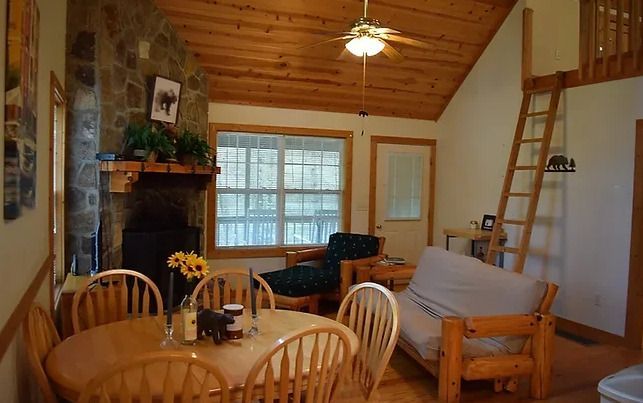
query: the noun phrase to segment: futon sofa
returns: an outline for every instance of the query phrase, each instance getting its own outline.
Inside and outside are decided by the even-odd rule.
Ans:
[[[556,285],[488,265],[474,258],[453,253],[434,247],[426,247],[407,289],[396,294],[400,308],[401,333],[398,345],[439,379],[439,394],[441,401],[460,401],[460,380],[490,379],[494,381],[496,391],[516,389],[518,376],[531,376],[531,396],[539,399],[547,397],[551,375],[551,358],[555,321],[549,310],[557,289]]]

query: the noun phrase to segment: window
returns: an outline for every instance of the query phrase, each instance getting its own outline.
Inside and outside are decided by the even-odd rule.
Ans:
[[[52,251],[54,258],[51,276],[51,291],[52,304],[57,302],[58,296],[65,278],[66,270],[64,258],[65,254],[64,245],[64,188],[65,134],[66,101],[63,88],[52,71],[50,79],[50,139],[52,146],[50,150],[50,168],[52,173],[50,187],[50,209],[52,228]]]
[[[268,253],[277,255],[283,253],[283,248],[294,248],[327,243],[330,234],[346,228],[350,211],[348,194],[345,190],[350,182],[350,173],[346,169],[351,143],[350,132],[268,127],[241,127],[227,128],[218,124],[216,134],[217,166],[222,169],[216,180],[215,202],[210,206],[216,211],[212,234],[215,240],[208,241],[217,257],[227,249],[271,248]]]

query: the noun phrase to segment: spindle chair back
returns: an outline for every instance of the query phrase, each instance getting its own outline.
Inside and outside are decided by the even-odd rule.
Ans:
[[[102,272],[88,279],[83,287],[79,288],[74,295],[72,306],[72,322],[74,333],[100,325],[130,318],[146,317],[151,315],[153,311],[150,302],[152,294],[155,302],[156,315],[160,317],[163,313],[163,301],[158,287],[146,276],[136,271],[123,269],[116,269]]]
[[[371,399],[381,380],[385,369],[396,346],[400,331],[400,324],[399,319],[400,311],[398,303],[393,294],[383,286],[375,283],[367,282],[354,286],[341,303],[337,316],[337,321],[346,324],[357,336],[360,341],[360,347],[357,355],[352,364],[351,376],[353,380],[359,382],[366,399]]]
[[[28,361],[34,378],[42,394],[45,403],[56,403],[58,401],[43,367],[44,362],[47,356],[52,349],[61,342],[60,338],[48,312],[40,304],[34,304],[28,313],[23,323],[23,337]]]
[[[247,309],[251,309],[251,294],[249,291],[249,269],[235,268],[215,270],[200,281],[196,286],[192,295],[204,309],[221,310],[223,305],[232,303],[244,305]],[[253,273],[254,284],[259,284],[255,296],[256,306],[260,308],[267,304],[270,309],[275,309],[275,298],[272,290],[265,280],[255,273]]]
[[[84,388],[78,400],[79,403],[97,402],[104,403],[111,402],[128,403],[135,402],[139,403],[164,402],[211,402],[228,403],[230,399],[230,391],[226,378],[217,366],[209,362],[196,357],[194,353],[157,351],[131,358],[103,371],[93,378]]]

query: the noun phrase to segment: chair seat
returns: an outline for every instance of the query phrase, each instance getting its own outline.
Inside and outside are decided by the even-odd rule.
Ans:
[[[339,282],[339,275],[338,271],[330,269],[324,269],[303,265],[299,265],[288,268],[260,274],[269,285],[275,294],[293,297],[299,297],[335,291]]]

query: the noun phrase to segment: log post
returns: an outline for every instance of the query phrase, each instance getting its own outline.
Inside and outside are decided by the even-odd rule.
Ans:
[[[536,334],[532,338],[532,353],[534,360],[534,369],[531,378],[531,397],[535,399],[545,399],[549,393],[551,384],[552,368],[552,361],[555,327],[555,316],[548,314],[539,316],[540,320],[538,322]]]
[[[442,343],[440,353],[439,378],[439,398],[441,402],[459,402],[460,397],[462,366],[462,346],[464,334],[464,322],[461,318],[453,317],[446,317],[442,319]]]

